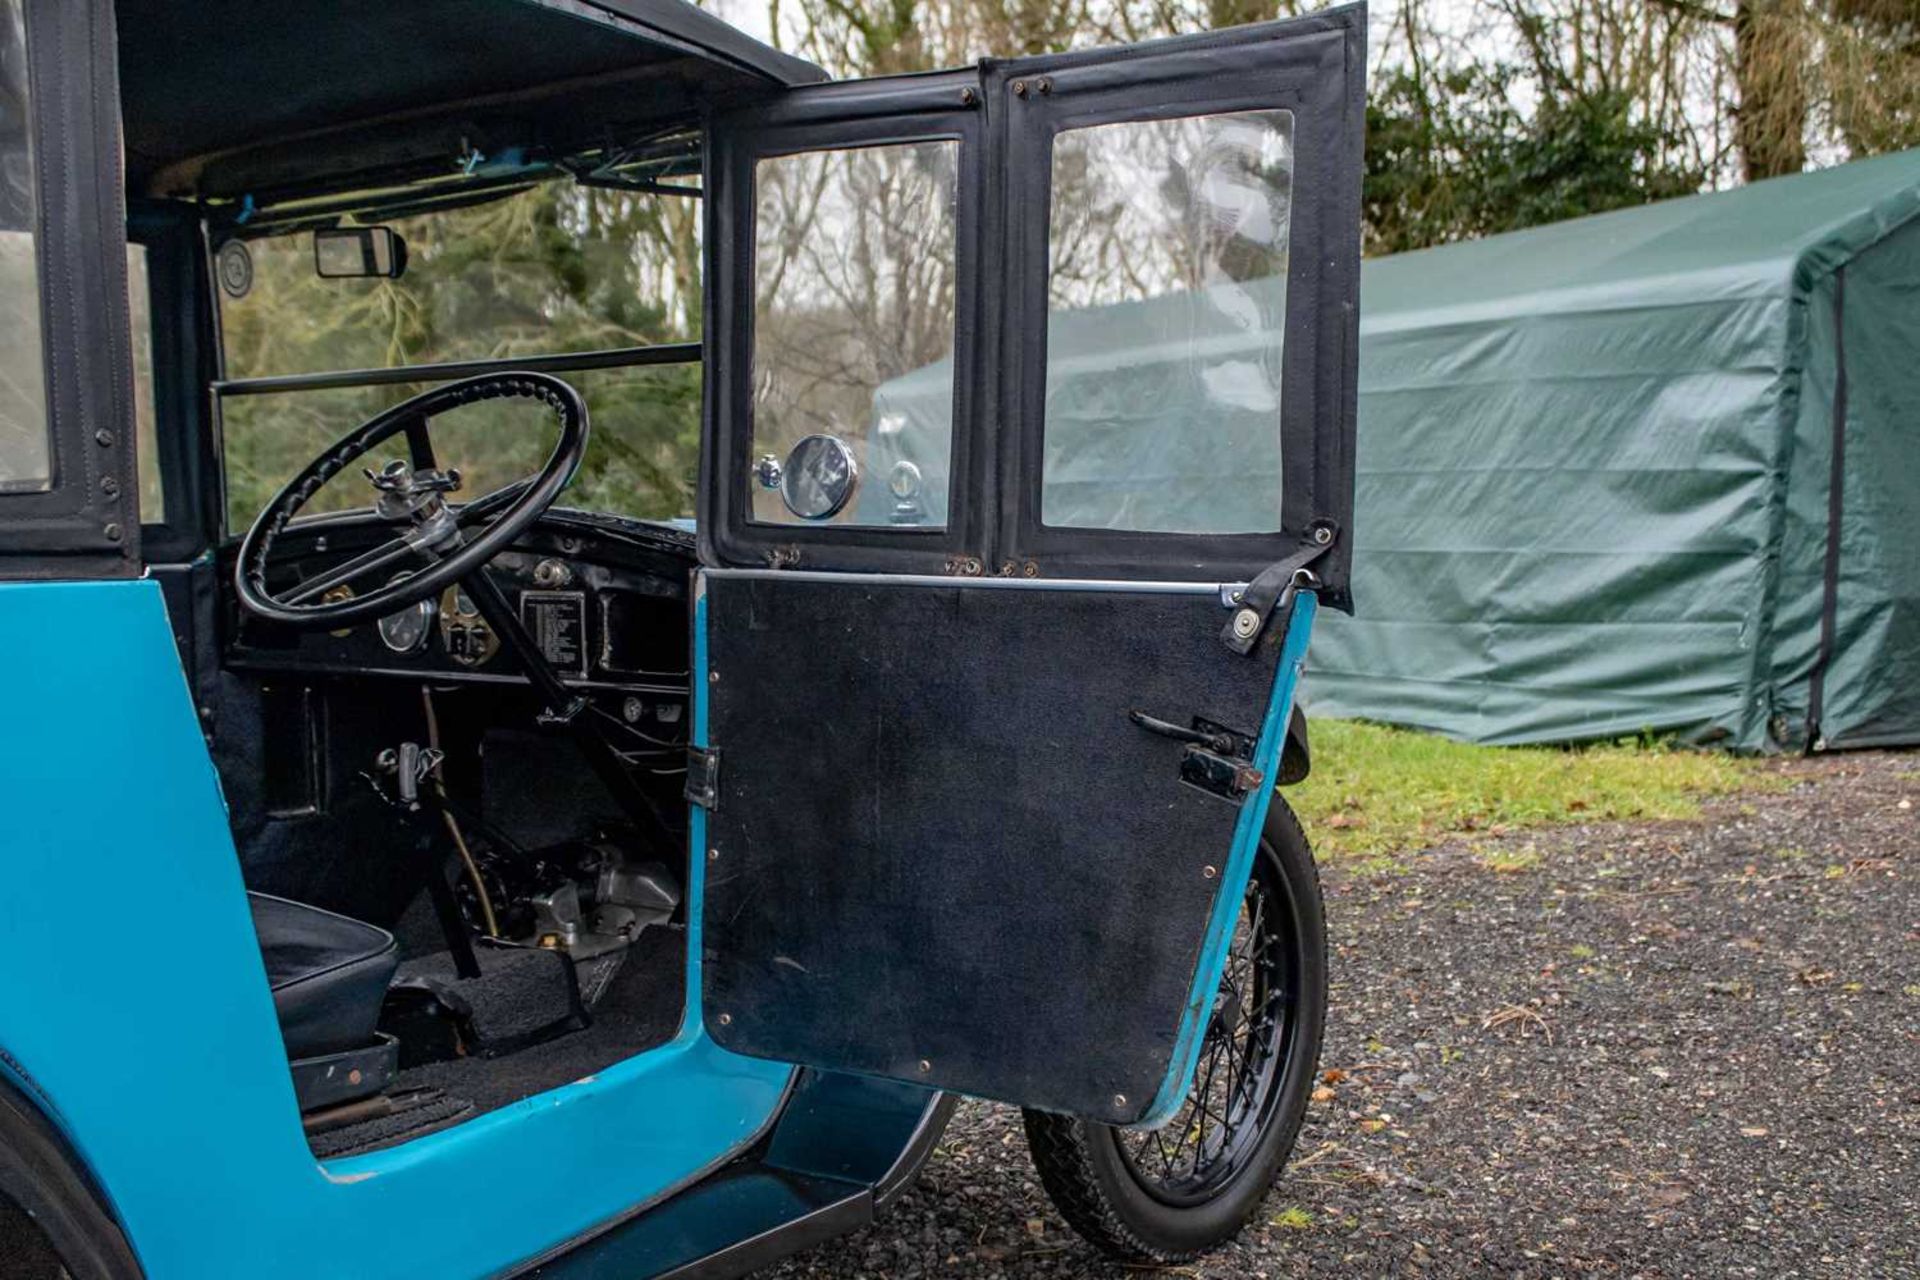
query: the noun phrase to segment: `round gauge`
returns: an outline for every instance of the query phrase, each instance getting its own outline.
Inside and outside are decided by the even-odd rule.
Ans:
[[[321,596],[322,603],[331,604],[343,603],[356,597],[352,587],[343,583],[330,589]],[[334,630],[328,633],[337,638],[344,638],[352,634],[352,626]]]
[[[455,584],[444,591],[440,601],[439,620],[443,646],[448,656],[459,665],[475,668],[489,661],[499,649],[501,643],[468,594]]]
[[[416,653],[425,646],[434,618],[435,610],[431,600],[423,600],[404,609],[378,619],[377,630],[382,641],[393,653],[405,655]],[[411,573],[403,572],[394,576],[387,585],[392,586],[410,577]]]

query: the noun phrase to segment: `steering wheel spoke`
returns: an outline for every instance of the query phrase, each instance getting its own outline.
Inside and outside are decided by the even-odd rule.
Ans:
[[[281,604],[291,606],[301,605],[353,580],[396,564],[419,553],[421,549],[409,533],[388,540],[316,578],[304,581],[295,588],[277,597]]]
[[[308,464],[261,511],[242,540],[234,580],[239,602],[248,612],[270,621],[303,629],[333,629],[379,618],[432,596],[454,582],[475,573],[536,521],[569,485],[585,453],[590,428],[585,404],[575,389],[553,376],[536,373],[488,374],[431,389],[377,415]],[[266,586],[276,541],[319,489],[396,435],[405,437],[413,465],[396,463],[371,477],[381,496],[375,510],[406,526],[405,532],[277,595]],[[560,428],[555,448],[537,474],[456,507],[445,499],[459,484],[458,472],[436,468],[429,429],[435,417],[473,403],[500,398],[532,399],[554,412]],[[322,601],[321,597],[343,585],[410,559],[423,563],[416,572],[340,601]]]

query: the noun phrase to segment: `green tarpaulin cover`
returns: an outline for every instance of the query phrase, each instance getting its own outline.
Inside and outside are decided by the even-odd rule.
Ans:
[[[1322,614],[1301,695],[1312,713],[1412,725],[1483,743],[1579,741],[1655,730],[1752,751],[1920,741],[1920,150],[1739,188],[1371,262],[1363,270],[1353,618]],[[1048,386],[1047,486],[1096,460],[1094,480],[1047,496],[1093,524],[1113,505],[1100,486],[1138,495],[1147,476],[1169,527],[1184,527],[1195,509],[1242,520],[1278,487],[1272,458],[1237,466],[1217,455],[1220,441],[1245,443],[1254,406],[1227,391],[1279,360],[1279,342],[1262,307],[1226,307],[1203,291],[1055,315],[1048,342],[1060,359]],[[880,387],[867,447],[872,475],[911,459],[943,494],[951,376],[943,363]],[[1232,285],[1234,295],[1283,287],[1278,278]],[[864,499],[884,521],[886,490],[875,484]]]
[[[1920,222],[1920,150],[1735,189],[1372,262],[1364,273],[1353,618],[1327,617],[1315,637],[1304,696],[1315,714],[1368,717],[1493,743],[1590,739],[1656,729],[1753,750],[1920,741]]]

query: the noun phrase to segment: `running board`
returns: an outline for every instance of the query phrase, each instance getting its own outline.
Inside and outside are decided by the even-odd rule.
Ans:
[[[869,1224],[873,1220],[874,1202],[870,1186],[815,1175],[794,1173],[761,1165],[743,1165],[716,1175],[657,1207],[523,1274],[543,1280],[730,1280]]]

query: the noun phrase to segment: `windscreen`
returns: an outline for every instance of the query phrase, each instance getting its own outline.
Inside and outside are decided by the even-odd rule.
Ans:
[[[238,239],[215,250],[226,379],[232,380],[641,347],[698,341],[701,325],[699,202],[696,197],[583,187],[568,180],[543,183],[478,205],[379,220],[405,243],[405,268],[398,277],[324,278],[316,271],[314,236],[308,231]],[[700,374],[695,363],[560,372],[586,398],[593,428],[588,456],[561,505],[644,519],[691,516],[699,434]],[[222,412],[229,526],[243,527],[287,479],[334,441],[368,418],[433,384],[425,382],[223,395]],[[492,401],[452,413],[432,423],[436,457],[464,474],[463,496],[472,497],[530,474],[546,459],[554,443],[552,416],[523,401]],[[328,484],[307,508],[315,512],[366,506],[371,492],[355,471]]]

